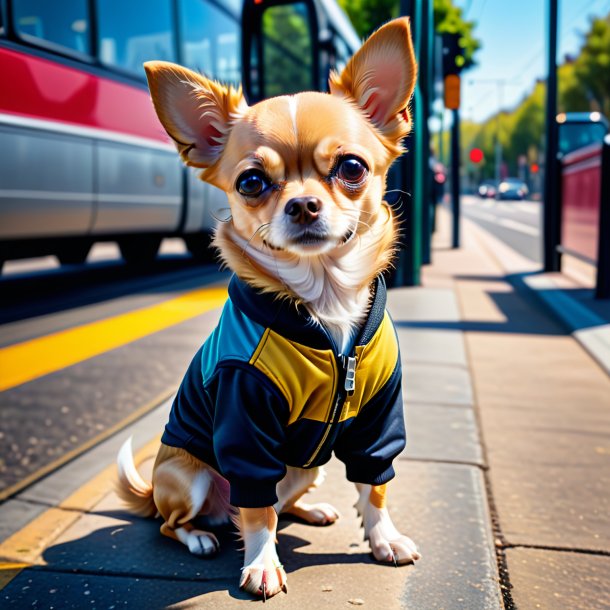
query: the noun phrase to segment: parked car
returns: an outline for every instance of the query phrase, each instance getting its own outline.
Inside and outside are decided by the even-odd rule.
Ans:
[[[572,112],[558,114],[556,119],[559,126],[559,152],[562,156],[579,149],[595,144],[600,144],[609,130],[610,124],[606,117],[598,112]]]
[[[522,180],[515,178],[507,178],[499,184],[496,199],[501,200],[523,200],[529,194],[529,190],[526,184]]]
[[[486,180],[481,183],[478,188],[478,193],[481,198],[494,198],[497,192],[496,183],[490,180]]]

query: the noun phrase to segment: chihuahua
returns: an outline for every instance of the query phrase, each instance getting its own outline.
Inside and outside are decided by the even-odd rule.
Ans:
[[[392,461],[405,447],[399,347],[393,325],[385,309],[386,291],[382,274],[391,263],[397,236],[396,217],[383,199],[388,168],[402,152],[401,141],[411,129],[409,103],[415,86],[416,68],[408,18],[392,20],[371,35],[340,74],[330,74],[330,94],[310,92],[272,98],[248,107],[240,89],[224,86],[177,65],[163,62],[145,63],[153,106],[186,165],[203,169],[201,178],[226,192],[232,215],[216,229],[214,243],[227,266],[234,272],[220,322],[194,358],[176,395],[149,483],[136,471],[129,439],[119,453],[119,494],[135,514],[163,517],[162,533],[185,544],[194,555],[211,555],[219,549],[215,534],[197,528],[192,520],[203,514],[212,525],[234,518],[246,547],[239,587],[264,599],[286,589],[286,574],[275,550],[278,513],[289,513],[313,525],[331,525],[340,515],[329,503],[308,504],[301,497],[324,480],[323,465],[334,455],[346,464],[346,477],[358,487],[357,508],[375,560],[392,564],[412,563],[420,557],[414,542],[395,529],[386,507],[387,482],[394,477]]]

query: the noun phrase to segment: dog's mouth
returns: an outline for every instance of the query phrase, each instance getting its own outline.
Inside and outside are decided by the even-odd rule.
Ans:
[[[328,233],[319,231],[305,230],[300,234],[291,238],[287,244],[288,248],[282,247],[272,243],[267,239],[263,239],[263,244],[272,251],[283,251],[292,246],[299,248],[311,249],[315,249],[323,245],[327,245],[332,236]],[[342,237],[335,242],[338,247],[343,246],[350,242],[355,237],[355,229],[350,227]]]
[[[303,246],[318,246],[328,241],[329,235],[327,232],[316,231],[312,230],[305,230],[297,236],[292,237],[290,241],[292,245]]]

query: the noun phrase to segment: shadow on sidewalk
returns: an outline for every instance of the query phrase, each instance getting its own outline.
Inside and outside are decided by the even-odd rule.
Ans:
[[[211,528],[218,537],[221,546],[218,554],[208,559],[195,557],[181,544],[161,535],[159,531],[160,520],[135,517],[122,511],[107,511],[88,514],[82,518],[81,525],[74,530],[75,539],[61,541],[45,550],[43,557],[47,566],[32,569],[36,571],[79,575],[91,578],[92,586],[100,586],[100,577],[114,577],[113,582],[120,581],[133,589],[132,597],[139,600],[139,607],[154,608],[168,607],[201,595],[217,591],[226,591],[231,598],[239,600],[252,600],[251,596],[242,592],[238,587],[243,558],[242,546],[233,527]],[[278,552],[288,575],[305,567],[356,564],[376,564],[368,552],[340,553],[313,553],[300,551],[312,545],[309,541],[284,531],[293,521],[281,518],[278,530]],[[111,520],[115,521],[115,525],[99,527]]]
[[[523,278],[527,273],[513,276],[493,275],[454,275],[455,281],[481,283],[480,292],[489,298],[492,307],[488,307],[489,319],[473,320],[407,320],[394,316],[395,325],[399,328],[466,331],[473,332],[503,333],[560,336],[568,334],[567,330],[549,316],[546,310],[531,294],[527,288],[520,289],[519,284],[523,285]],[[503,289],[486,288],[484,283],[508,285],[509,290]]]

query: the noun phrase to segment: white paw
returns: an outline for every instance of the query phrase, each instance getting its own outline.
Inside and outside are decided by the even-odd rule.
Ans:
[[[299,500],[292,507],[285,511],[303,520],[312,525],[323,526],[329,525],[335,522],[340,516],[338,512],[332,505],[325,503],[308,504]]]
[[[239,587],[255,596],[265,599],[282,591],[287,592],[286,583],[287,579],[286,574],[277,554],[275,543],[275,527],[271,530],[264,527],[257,531],[243,533],[245,548],[244,564]]]
[[[180,541],[186,545],[191,553],[197,556],[209,556],[215,554],[219,548],[219,543],[215,535],[209,532],[194,529],[188,532],[183,528],[176,529],[176,534]]]
[[[399,533],[393,524],[386,508],[380,509],[368,504],[364,510],[363,519],[365,531],[365,539],[369,540],[370,547],[375,559],[381,562],[392,563],[399,565],[413,563],[421,557],[414,542],[409,538]]]
[[[245,566],[242,570],[242,574],[239,587],[253,595],[266,599],[275,595],[281,591],[287,592],[287,588],[286,584],[287,580],[286,574],[281,564],[272,562],[268,565],[262,564]]]

